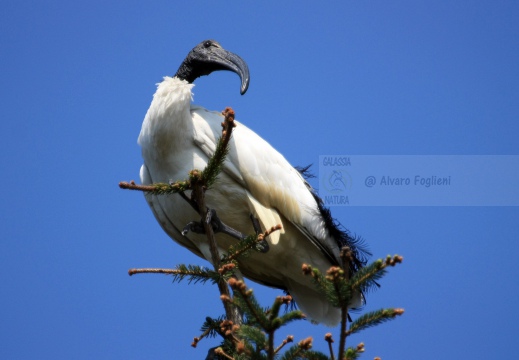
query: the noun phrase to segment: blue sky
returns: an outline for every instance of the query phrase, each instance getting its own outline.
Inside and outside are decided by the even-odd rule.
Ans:
[[[141,194],[118,189],[118,181],[137,179],[142,157],[136,139],[157,83],[166,75],[173,75],[189,50],[202,40],[212,37],[247,61],[252,75],[248,94],[239,96],[239,80],[233,73],[216,73],[196,81],[194,102],[216,111],[232,105],[239,119],[271,143],[294,165],[318,164],[320,154],[385,155],[517,155],[519,126],[519,5],[512,1],[432,1],[379,1],[254,3],[248,2],[145,2],[57,1],[53,2],[3,1],[0,15],[1,149],[3,188],[0,204],[0,284],[0,359],[202,359],[213,341],[202,342],[197,350],[188,346],[206,316],[222,313],[217,291],[209,286],[173,284],[168,277],[149,275],[129,277],[126,270],[133,267],[171,267],[179,263],[205,263],[168,239],[155,221]],[[420,207],[333,207],[333,213],[347,228],[366,239],[375,258],[396,253],[404,255],[404,263],[382,280],[382,288],[369,296],[366,311],[386,306],[406,308],[404,317],[353,337],[349,344],[366,343],[365,359],[412,359],[509,357],[519,328],[517,263],[519,222],[519,207]],[[313,335],[315,348],[325,350],[323,336],[330,329],[304,323],[280,332],[280,338],[293,333],[298,340]],[[278,292],[251,284],[266,306]]]

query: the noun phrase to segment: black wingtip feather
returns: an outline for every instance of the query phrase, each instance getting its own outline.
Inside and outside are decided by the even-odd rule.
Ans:
[[[320,215],[322,216],[324,223],[330,234],[337,242],[340,248],[347,246],[349,247],[353,254],[353,261],[351,265],[352,266],[351,270],[355,272],[360,268],[366,265],[368,258],[372,255],[368,249],[366,242],[362,237],[355,235],[351,235],[349,231],[337,220],[332,215],[330,209],[325,206],[323,200],[312,190],[312,194],[317,203]]]
[[[369,258],[372,255],[365,241],[362,237],[355,235],[351,235],[349,231],[337,220],[332,215],[330,209],[325,206],[323,200],[318,195],[316,191],[307,183],[308,188],[317,203],[319,212],[331,236],[336,240],[339,247],[341,248],[345,246],[349,247],[352,252],[353,260],[350,265],[350,270],[353,274],[366,265]],[[311,165],[304,167],[295,167],[306,180],[315,177],[309,170]],[[377,286],[379,284],[373,284],[373,286]]]
[[[303,177],[306,180],[317,177],[309,170],[313,164],[310,164],[304,167],[296,166],[294,167]]]

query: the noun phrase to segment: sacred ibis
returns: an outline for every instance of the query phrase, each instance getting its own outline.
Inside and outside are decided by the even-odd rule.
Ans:
[[[268,143],[242,123],[237,121],[230,143],[230,150],[223,170],[214,186],[205,193],[207,206],[215,210],[224,223],[244,234],[255,233],[250,215],[256,216],[263,231],[281,223],[283,229],[268,236],[268,252],[256,252],[239,263],[240,272],[249,279],[273,287],[287,290],[305,314],[315,321],[332,326],[340,321],[340,311],[329,304],[315,289],[310,277],[302,275],[302,263],[309,263],[324,272],[331,266],[340,264],[340,248],[347,244],[353,250],[354,260],[350,267],[354,271],[363,265],[365,253],[357,245],[355,240],[335,221],[300,172],[290,165],[288,161]],[[190,169],[204,169],[221,133],[222,114],[191,104],[193,83],[199,77],[218,70],[227,70],[237,73],[241,80],[240,94],[247,92],[250,77],[247,64],[241,57],[226,50],[216,41],[206,39],[191,50],[173,77],[166,76],[158,86],[144,119],[138,140],[144,161],[140,171],[141,183],[146,184],[185,179]],[[197,255],[211,262],[211,256],[205,235],[191,232],[184,236],[181,229],[200,216],[180,195],[160,196],[146,194],[146,199],[160,225],[171,238]],[[238,240],[225,234],[216,234],[218,247],[224,252]],[[362,296],[359,292],[350,307],[362,305]]]

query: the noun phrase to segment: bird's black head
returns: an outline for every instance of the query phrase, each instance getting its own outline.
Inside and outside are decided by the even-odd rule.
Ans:
[[[240,76],[241,84],[240,93],[243,95],[248,89],[250,77],[248,67],[244,60],[241,57],[222,48],[220,44],[213,40],[205,40],[191,50],[179,68],[175,76],[191,83],[197,78],[201,76],[208,75],[214,71],[225,70],[234,72]]]

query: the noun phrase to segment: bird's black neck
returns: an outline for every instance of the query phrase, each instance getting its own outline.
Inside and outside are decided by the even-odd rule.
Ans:
[[[176,77],[182,80],[186,80],[188,83],[192,83],[200,76],[193,65],[185,61],[180,65],[180,66],[175,75],[175,77]]]

